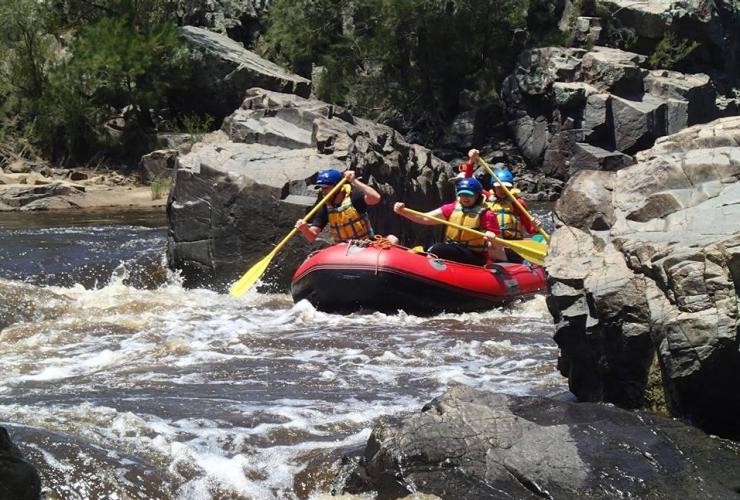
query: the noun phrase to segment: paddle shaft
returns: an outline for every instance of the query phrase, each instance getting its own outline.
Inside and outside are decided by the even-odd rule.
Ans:
[[[494,172],[492,168],[488,165],[486,161],[481,158],[479,158],[480,163],[486,168],[493,178],[505,192],[506,194],[512,201],[531,222],[535,221],[533,217],[524,207],[513,194],[500,180]],[[539,227],[538,229],[540,233],[545,239],[549,241],[550,236],[543,228]]]
[[[507,240],[494,236],[493,241],[512,250],[517,253],[525,259],[535,264],[540,265],[544,265],[544,259],[547,253],[547,245],[531,241]],[[432,216],[404,207],[403,211],[407,212],[416,216],[437,222],[441,224],[453,227],[457,229],[471,233],[481,237],[488,238],[486,234],[477,230],[454,223],[447,220]]]
[[[233,297],[238,297],[244,294],[264,273],[274,257],[282,248],[299,230],[294,227],[273,249],[272,251],[251,267],[244,274],[237,282],[232,285],[230,293]],[[346,182],[348,178],[344,177],[329,191],[329,193],[320,200],[309,212],[305,217],[304,220],[312,218],[322,206],[335,196],[338,191]]]
[[[343,177],[330,191],[326,196],[319,201],[302,219],[308,222],[325,204],[335,196],[338,191],[346,182],[348,178]],[[277,245],[273,251],[273,253],[277,253],[298,230],[299,229],[293,228],[289,234]]]
[[[412,209],[404,208],[403,211],[407,212],[426,219],[430,220],[474,234],[478,236],[488,238],[488,236],[484,233],[471,228],[454,223],[447,220],[428,215]],[[505,246],[509,246],[507,240],[494,236],[492,240]]]

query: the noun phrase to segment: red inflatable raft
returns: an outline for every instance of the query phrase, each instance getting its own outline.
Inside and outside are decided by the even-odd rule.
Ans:
[[[490,309],[516,299],[526,297],[546,289],[546,277],[543,268],[527,264],[499,263],[483,267],[468,265],[439,259],[424,253],[414,253],[399,247],[384,248],[342,243],[311,253],[293,275],[291,290],[294,301],[306,299],[320,310],[330,312],[346,312],[364,309],[394,312],[400,309],[413,314],[433,314],[441,312],[461,312]]]

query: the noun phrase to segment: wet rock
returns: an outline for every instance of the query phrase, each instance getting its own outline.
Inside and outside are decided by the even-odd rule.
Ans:
[[[597,499],[620,497],[663,499],[684,498],[734,498],[740,487],[740,447],[732,442],[714,438],[676,421],[644,413],[626,411],[608,405],[566,402],[536,397],[521,397],[481,392],[466,386],[455,386],[417,412],[382,418],[375,426],[366,446],[362,463],[345,482],[345,493],[377,492],[379,498],[399,498],[414,492],[437,495],[442,498],[476,499],[481,498],[574,498]]]
[[[17,447],[11,440],[6,428],[0,426],[0,500],[35,500],[40,498],[41,490],[41,483],[39,474],[32,464],[27,461]]]
[[[560,371],[569,378],[570,389],[583,401],[611,401],[629,408],[652,408],[655,393],[666,402],[661,411],[689,419],[708,431],[727,436],[740,437],[740,423],[735,417],[740,411],[740,394],[724,389],[740,383],[740,353],[738,349],[740,270],[740,143],[740,117],[732,117],[685,129],[677,134],[658,139],[654,147],[635,155],[638,163],[615,172],[582,172],[571,180],[556,208],[556,216],[564,226],[554,233],[546,264],[551,283],[550,309],[558,325],[555,338],[561,348]]]

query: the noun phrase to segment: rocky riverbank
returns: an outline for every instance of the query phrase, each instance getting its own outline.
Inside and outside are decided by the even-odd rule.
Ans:
[[[71,209],[92,209],[116,207],[133,207],[140,208],[165,206],[169,189],[169,178],[165,177],[150,182],[146,186],[141,180],[141,176],[137,173],[125,175],[114,170],[87,168],[64,169],[51,167],[43,163],[36,164],[20,160],[0,169],[0,211],[37,211]]]
[[[0,498],[10,500],[35,500],[41,497],[41,482],[39,474],[32,464],[28,462],[18,448],[12,441],[6,428],[0,426]]]

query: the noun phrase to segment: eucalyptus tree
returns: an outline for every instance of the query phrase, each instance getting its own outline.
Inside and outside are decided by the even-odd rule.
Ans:
[[[433,134],[460,109],[461,94],[466,90],[479,102],[496,99],[498,85],[511,68],[517,50],[516,33],[526,28],[528,0],[276,0],[271,3],[261,50],[268,56],[290,66],[295,71],[307,77],[315,65],[323,68],[316,84],[318,96],[332,102],[349,106],[358,114],[390,122],[402,129],[419,129]]]
[[[4,113],[0,117],[2,130],[27,138],[37,147],[40,154],[59,162],[85,161],[101,151],[112,154],[133,156],[148,148],[154,121],[151,112],[167,108],[167,93],[177,82],[178,70],[187,65],[184,43],[179,38],[175,24],[167,19],[173,3],[168,0],[100,0],[93,2],[74,0],[0,0],[0,13],[8,28],[0,36],[0,69],[3,83],[0,89]]]

